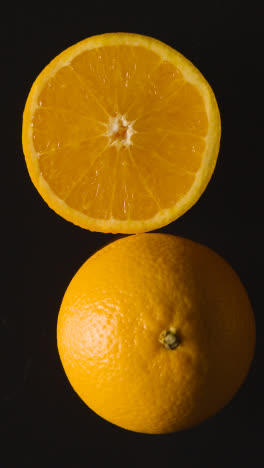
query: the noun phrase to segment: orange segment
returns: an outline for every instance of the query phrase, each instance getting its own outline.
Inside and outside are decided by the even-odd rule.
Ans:
[[[39,157],[39,165],[41,173],[44,174],[46,182],[47,182],[57,196],[66,201],[69,195],[75,188],[80,189],[79,184],[83,187],[83,182],[84,178],[93,167],[96,161],[98,162],[103,152],[106,147],[106,143],[101,138],[97,143],[96,151],[94,151],[91,141],[80,142],[79,145],[60,148],[41,153]],[[76,160],[78,162],[79,172],[76,171]],[[82,197],[86,197],[87,190],[82,195]],[[92,185],[92,179],[88,186]]]
[[[149,191],[143,176],[139,173],[138,168],[130,154],[129,149],[119,152],[119,159],[117,168],[115,194],[114,195],[112,207],[112,214],[114,218],[119,217],[121,212],[121,220],[125,220],[134,219],[143,220],[152,218],[157,212],[159,208],[157,202],[154,198],[152,193]],[[128,188],[133,186],[133,191]]]
[[[49,64],[38,77],[31,90],[26,104],[23,121],[23,147],[28,168],[32,180],[39,192],[49,205],[60,215],[79,226],[92,230],[129,233],[146,231],[160,227],[177,218],[197,201],[210,179],[217,159],[220,137],[220,119],[217,104],[211,88],[197,69],[179,53],[157,40],[143,36],[123,33],[112,33],[87,39],[64,51]]]
[[[157,208],[165,206],[169,207],[174,205],[178,200],[188,192],[189,188],[193,183],[195,178],[195,172],[191,173],[180,169],[177,165],[167,164],[167,160],[165,159],[157,153],[143,149],[135,148],[131,152],[133,158],[138,169],[138,177],[142,177],[148,190],[152,193],[153,198],[157,201]],[[175,179],[177,179],[177,184],[175,187]],[[165,185],[166,190],[163,189]]]

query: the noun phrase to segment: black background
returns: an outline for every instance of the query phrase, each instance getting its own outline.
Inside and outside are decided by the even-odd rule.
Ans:
[[[41,3],[39,10],[16,7],[8,19],[2,18],[1,64],[3,84],[2,91],[2,186],[4,190],[2,200],[2,252],[4,279],[1,313],[1,430],[0,467],[106,467],[110,465],[147,467],[166,466],[186,468],[205,468],[232,467],[258,468],[264,466],[262,447],[264,440],[264,412],[263,405],[264,387],[261,381],[264,363],[263,343],[264,339],[262,268],[263,262],[263,152],[260,97],[263,54],[261,48],[262,37],[260,4],[252,2],[245,8],[238,2],[215,2],[206,5],[195,1],[174,9],[161,4],[157,15],[143,14],[140,6],[125,4],[116,12],[105,14],[104,2],[99,4],[97,14],[92,14],[88,4],[86,9],[64,6],[60,11]],[[114,426],[94,414],[76,395],[67,380],[59,360],[56,344],[56,321],[62,297],[71,278],[84,261],[99,248],[120,236],[89,232],[75,226],[56,215],[39,196],[28,176],[21,145],[22,112],[32,83],[46,64],[65,48],[91,35],[118,31],[141,33],[160,39],[180,51],[198,67],[212,86],[219,104],[222,121],[222,136],[220,153],[215,172],[205,192],[195,206],[179,219],[160,230],[195,240],[209,246],[230,262],[247,288],[255,313],[257,328],[257,343],[256,352],[248,378],[236,396],[223,411],[199,426],[183,432],[166,435],[148,435],[133,433]]]

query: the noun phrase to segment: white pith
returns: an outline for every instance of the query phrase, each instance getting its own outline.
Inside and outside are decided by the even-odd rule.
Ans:
[[[131,136],[136,133],[133,127],[134,121],[130,122],[126,120],[125,116],[118,113],[115,117],[109,116],[109,120],[106,131],[105,136],[108,136],[110,140],[110,146],[116,146],[119,148],[123,146],[129,147],[128,146],[132,145]],[[122,128],[124,131],[123,137],[120,136],[119,133]]]

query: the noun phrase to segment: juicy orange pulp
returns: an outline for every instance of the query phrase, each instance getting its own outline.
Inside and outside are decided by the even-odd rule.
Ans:
[[[188,191],[200,166],[205,146],[204,138],[207,133],[208,123],[203,100],[193,85],[187,83],[179,71],[168,63],[161,62],[158,55],[141,47],[131,47],[128,54],[126,46],[112,46],[86,51],[60,70],[49,82],[39,97],[39,108],[35,113],[33,123],[35,149],[39,153],[41,172],[53,191],[70,206],[92,217],[126,219],[130,217],[136,219],[146,219],[152,217],[162,208],[170,207]],[[111,191],[113,196],[108,198]],[[175,187],[175,173],[177,182]]]
[[[41,86],[31,110],[30,125],[34,151],[38,162],[40,174],[56,197],[69,207],[90,218],[102,220],[138,221],[158,218],[155,224],[159,224],[159,214],[167,210],[166,219],[170,217],[168,210],[184,200],[199,176],[208,142],[208,119],[205,99],[198,87],[189,82],[177,66],[153,50],[142,45],[131,45],[119,43],[83,50],[56,66],[42,78]],[[133,232],[133,228],[125,227],[123,232]],[[197,199],[205,186],[198,190]]]

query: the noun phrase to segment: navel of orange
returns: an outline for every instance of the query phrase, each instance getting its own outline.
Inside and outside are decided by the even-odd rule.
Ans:
[[[154,229],[165,225],[179,217],[196,202],[208,184],[216,163],[220,139],[220,120],[218,108],[214,95],[208,83],[198,70],[176,50],[150,37],[125,33],[110,33],[89,38],[69,48],[56,57],[40,74],[33,85],[25,107],[23,123],[23,146],[29,174],[38,191],[51,208],[66,219],[84,228],[107,232],[137,233]]]

